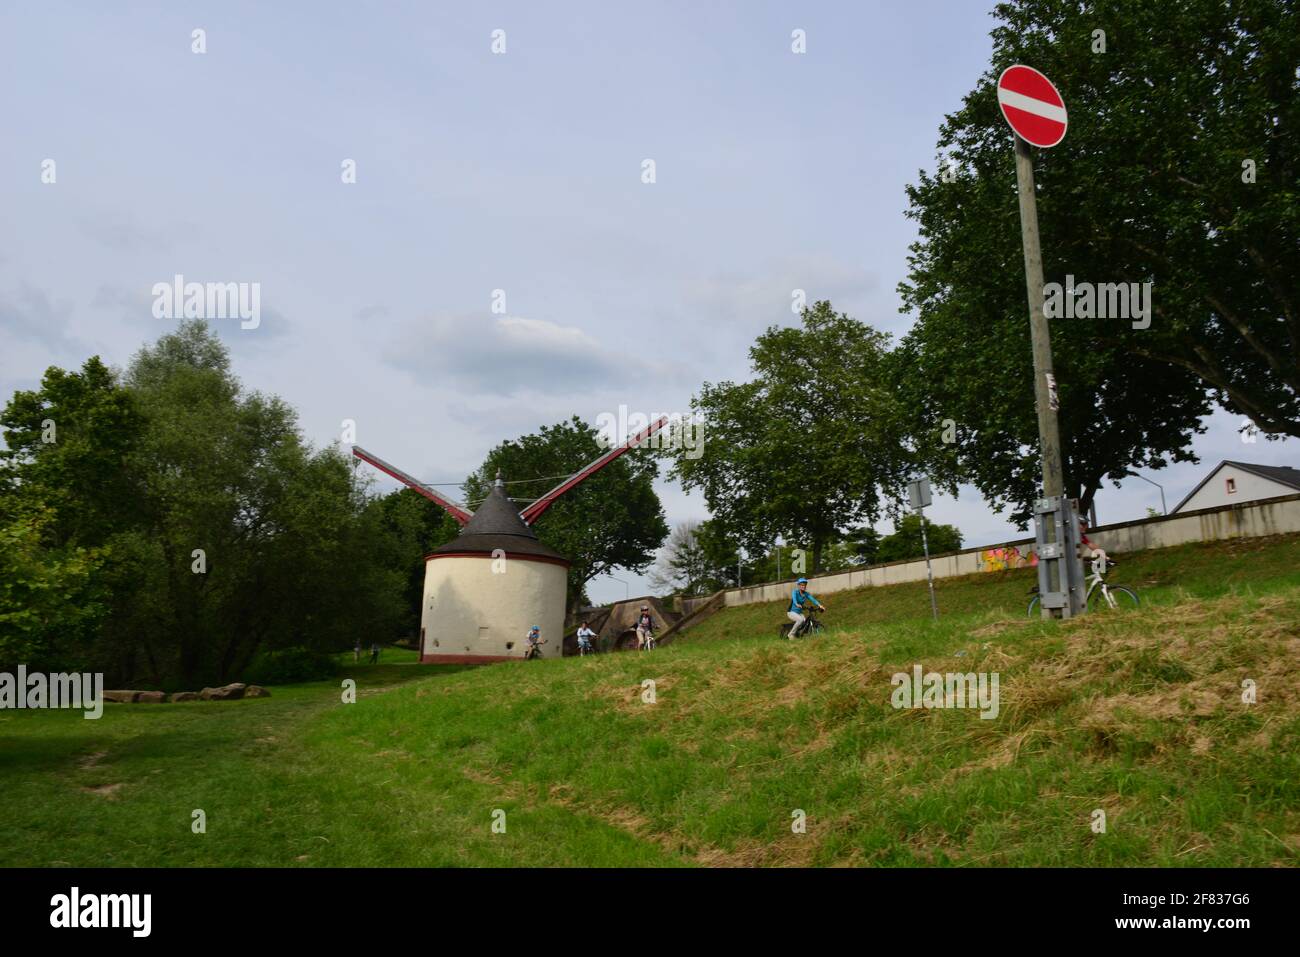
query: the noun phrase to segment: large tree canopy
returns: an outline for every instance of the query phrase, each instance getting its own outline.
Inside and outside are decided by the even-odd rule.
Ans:
[[[586,584],[598,575],[620,568],[640,572],[651,563],[669,531],[653,482],[658,473],[657,462],[646,449],[631,449],[561,498],[539,518],[535,530],[540,540],[570,559],[568,607],[572,612],[582,600]],[[482,466],[465,483],[466,498],[473,506],[485,497],[500,469],[509,491],[521,509],[560,482],[558,477],[573,474],[608,450],[596,429],[576,418],[543,428],[538,432],[502,443],[489,453]]]
[[[1068,105],[1071,127],[1062,145],[1034,152],[1046,282],[1151,283],[1153,307],[1148,329],[1123,319],[1056,319],[1052,323],[1067,477],[1073,492],[1087,500],[1104,479],[1181,458],[1210,397],[1270,433],[1300,434],[1300,203],[1296,184],[1300,160],[1300,15],[1295,4],[1265,0],[1174,0],[1136,5],[1125,0],[1014,0],[998,5],[992,68],[943,126],[938,146],[957,163],[955,177],[923,174],[908,195],[920,232],[901,293],[919,321],[903,347],[923,451],[941,477],[970,479],[995,503],[1027,503],[1035,496],[1037,442],[1012,140],[997,106],[995,84],[1001,70],[1016,61],[1035,65],[1055,81]],[[944,420],[957,424],[957,442],[941,442]]]
[[[47,513],[42,525],[45,539],[60,546],[72,541],[91,546],[104,545],[125,516],[136,514],[141,489],[138,478],[128,469],[128,456],[139,449],[146,423],[134,397],[118,381],[116,375],[95,356],[78,373],[52,367],[45,372],[39,389],[16,392],[0,414],[6,447],[0,450],[0,516],[10,517],[14,511],[38,501]]]
[[[705,383],[691,407],[705,418],[704,453],[695,459],[689,449],[676,450],[674,471],[687,489],[700,488],[718,528],[754,554],[765,554],[779,534],[791,543],[807,543],[812,551],[813,571],[823,568],[823,550],[850,526],[873,520],[902,493],[907,469],[897,400],[888,360],[888,337],[822,302],[802,312],[802,328],[769,328],[749,350],[755,378],[746,383]]]
[[[124,607],[123,597],[134,590],[136,578],[128,558],[133,540],[123,529],[140,516],[141,484],[126,463],[142,440],[146,424],[133,397],[98,358],[91,358],[78,373],[52,367],[43,375],[39,389],[16,392],[0,414],[7,448],[0,450],[0,670],[11,670],[18,662],[44,666],[51,670],[70,670],[101,659],[100,625],[113,609]]]
[[[111,680],[186,687],[240,676],[259,653],[292,648],[326,651],[349,646],[358,635],[386,640],[413,630],[404,590],[432,531],[420,510],[370,500],[358,474],[336,449],[314,450],[302,440],[294,414],[279,398],[245,390],[231,372],[227,351],[204,323],[189,322],[140,351],[120,378],[93,357],[76,373],[51,367],[38,389],[16,393],[0,415],[8,447],[0,456],[0,666],[24,662],[33,667],[103,670]]]

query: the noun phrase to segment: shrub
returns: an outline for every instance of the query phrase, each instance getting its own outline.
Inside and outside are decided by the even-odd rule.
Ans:
[[[246,670],[243,680],[249,683],[272,685],[285,684],[329,678],[337,673],[337,665],[332,656],[326,653],[302,647],[295,647],[260,653]]]

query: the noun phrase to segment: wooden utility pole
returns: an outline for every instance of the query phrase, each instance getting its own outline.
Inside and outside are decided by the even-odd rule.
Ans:
[[[1057,411],[1059,404],[1054,376],[1049,327],[1044,313],[1043,270],[1036,207],[1034,176],[1029,144],[1016,134],[1015,151],[1026,280],[1031,330],[1037,414],[1043,462],[1043,484],[1045,497],[1055,497],[1065,493]]]
[[[1015,154],[1024,259],[1031,333],[1037,416],[1043,465],[1043,493],[1046,498],[1055,498],[1064,495],[1064,480],[1058,418],[1059,399],[1054,376],[1049,327],[1044,312],[1043,269],[1037,217],[1033,167],[1029,144],[1016,133],[1015,138]],[[1060,591],[1060,563],[1050,562],[1049,577],[1051,591]],[[1049,527],[1047,541],[1055,542],[1055,529]],[[1061,615],[1061,609],[1050,609],[1054,618]]]

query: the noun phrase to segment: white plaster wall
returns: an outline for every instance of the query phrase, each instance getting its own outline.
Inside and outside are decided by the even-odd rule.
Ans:
[[[1224,465],[1213,474],[1205,484],[1180,508],[1178,513],[1199,509],[1238,505],[1262,499],[1295,494],[1295,490],[1289,487],[1230,465]],[[1226,490],[1226,480],[1230,478],[1235,479],[1236,492],[1229,494]]]
[[[1205,541],[1213,541],[1239,537],[1257,537],[1300,532],[1300,495],[1288,499],[1256,503],[1195,514],[1176,513],[1164,519],[1101,529],[1088,536],[1108,551],[1123,552]]]
[[[512,656],[523,658],[525,634],[533,624],[540,626],[544,657],[561,657],[566,593],[566,569],[559,564],[507,557],[500,572],[493,572],[494,560],[486,555],[437,557],[427,561],[421,624],[424,634],[423,654]]]

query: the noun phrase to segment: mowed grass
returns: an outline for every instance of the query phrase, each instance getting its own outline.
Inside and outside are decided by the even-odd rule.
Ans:
[[[658,651],[456,669],[401,663],[344,666],[360,683],[357,703],[342,704],[338,681],[273,688],[268,699],[172,705],[109,705],[99,722],[68,712],[0,712],[0,865],[550,866],[765,865],[1050,865],[1295,866],[1300,846],[1300,541],[1288,538],[1178,548],[1129,557],[1113,577],[1142,592],[1143,609],[1058,623],[1029,621],[1022,606],[1033,573],[1002,573],[938,582],[942,620],[931,623],[924,584],[831,595],[830,633],[798,644],[776,640],[781,605],[731,608]],[[890,677],[918,663],[927,671],[998,672],[1000,714],[984,721],[975,710],[895,710]],[[191,833],[194,809],[206,811],[206,834]],[[1242,681],[1255,681],[1257,703],[1242,703]],[[1092,829],[1097,809],[1106,812],[1105,834]]]

